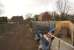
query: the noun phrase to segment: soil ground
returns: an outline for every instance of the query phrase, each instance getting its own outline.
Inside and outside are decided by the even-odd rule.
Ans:
[[[11,31],[9,31],[2,35],[0,35],[0,50],[37,50],[37,44],[35,40],[34,41],[34,36],[32,30],[32,29],[28,23],[24,24],[12,24],[14,25]],[[12,27],[12,26],[11,25],[11,27]]]

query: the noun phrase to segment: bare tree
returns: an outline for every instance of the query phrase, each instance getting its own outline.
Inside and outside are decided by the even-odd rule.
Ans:
[[[69,11],[70,7],[70,4],[68,0],[58,0],[57,3],[57,7],[60,13],[65,16]]]
[[[32,17],[32,15],[33,14],[29,13],[25,15],[26,20],[27,19]]]

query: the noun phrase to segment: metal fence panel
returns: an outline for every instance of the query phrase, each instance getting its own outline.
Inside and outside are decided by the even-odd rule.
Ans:
[[[65,43],[61,41],[60,42],[60,50],[74,50],[74,48],[73,48],[70,46],[69,46]]]

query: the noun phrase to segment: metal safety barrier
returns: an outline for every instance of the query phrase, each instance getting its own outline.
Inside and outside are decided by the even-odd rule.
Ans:
[[[74,50],[74,46],[63,40],[53,35],[50,36],[54,37],[54,39],[52,43],[51,50]]]

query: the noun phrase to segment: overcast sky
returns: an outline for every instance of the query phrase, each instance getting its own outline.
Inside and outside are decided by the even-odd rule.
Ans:
[[[45,11],[52,11],[50,12],[55,11],[57,10],[56,5],[56,0],[0,0],[0,3],[3,4],[4,7],[3,8],[4,13],[1,15],[8,16],[10,18],[12,17],[10,16],[17,15],[23,15],[24,16],[29,13],[36,14],[38,14]],[[73,3],[73,0],[69,0],[72,1]]]

